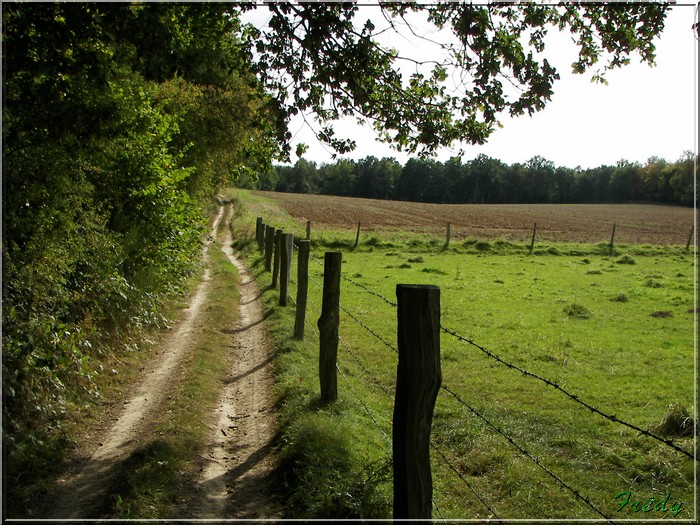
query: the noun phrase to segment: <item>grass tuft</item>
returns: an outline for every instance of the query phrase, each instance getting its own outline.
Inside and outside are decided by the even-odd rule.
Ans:
[[[645,287],[654,288],[661,288],[663,285],[658,281],[652,278],[650,278],[645,281],[644,285]]]
[[[591,318],[591,312],[584,306],[575,302],[571,302],[565,306],[563,310],[566,315],[571,318],[576,319],[580,319],[582,320]]]
[[[627,295],[623,293],[619,293],[611,298],[611,301],[616,302],[626,303],[629,299]]]
[[[352,426],[344,417],[320,411],[305,414],[292,423],[286,431],[283,438],[286,444],[282,452],[281,473],[285,480],[288,509],[292,518],[361,519],[388,518],[390,502],[378,489],[380,485],[390,481],[391,465],[388,459],[365,466],[357,458],[351,443],[351,437],[354,433]]]
[[[433,274],[440,275],[447,275],[447,273],[442,270],[435,268],[422,268],[420,271],[423,273]]]
[[[685,437],[692,436],[695,426],[695,422],[687,408],[677,403],[674,403],[669,406],[669,410],[663,419],[653,430],[658,433],[666,437]]]

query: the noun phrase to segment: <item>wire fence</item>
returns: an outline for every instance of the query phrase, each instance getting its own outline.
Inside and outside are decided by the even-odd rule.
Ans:
[[[498,433],[524,456],[530,460],[563,487],[569,491],[578,499],[584,503],[600,516],[609,520],[607,515],[591,503],[588,497],[584,496],[577,490],[572,487],[523,447],[517,443],[515,439],[496,425],[474,408],[465,402],[447,385],[443,384],[441,388],[450,394],[473,414]],[[430,446],[435,450],[446,465],[465,485],[486,508],[497,518],[498,516],[491,506],[486,503],[484,499],[473,487],[464,476],[437,447],[432,441]],[[341,309],[364,330],[381,343],[397,353],[397,349],[388,343],[372,329],[361,321],[346,308],[341,305]],[[387,299],[376,293],[370,294],[376,296],[386,303],[391,304]],[[345,279],[354,284],[358,284],[351,280]],[[360,361],[353,353],[353,357]],[[365,366],[361,365],[365,371]]]
[[[376,385],[386,398],[393,403],[395,399],[391,392],[369,369],[367,365],[358,357],[358,353],[352,350],[343,337],[339,335],[339,341],[341,345],[352,359],[360,368],[372,384]],[[499,516],[485,501],[457,468],[438,447],[431,439],[430,445],[450,471],[454,472],[467,488],[489,511],[495,517]],[[337,364],[337,369],[341,376],[365,411],[388,445],[391,446],[391,440],[378,421],[377,417],[350,382],[347,376]],[[347,308],[340,304],[340,309],[352,320],[374,338],[397,354],[398,350],[363,322]],[[322,291],[323,286],[309,275],[310,282],[314,283],[318,290]],[[435,511],[444,519],[437,502],[433,501]],[[311,301],[315,311],[319,316],[321,312],[320,307]],[[377,294],[372,294],[378,297],[382,297]],[[314,332],[317,337],[318,333]]]
[[[667,447],[696,461],[696,456],[671,440],[622,419],[595,406],[551,380],[505,360],[493,352],[458,333],[452,329],[440,326],[441,331],[458,342],[475,348],[497,363],[552,388],[577,404],[584,407],[589,411],[609,421],[631,429],[641,435],[661,443]],[[549,477],[597,515],[607,520],[611,519],[579,490],[566,481],[513,437],[475,408],[469,404],[450,386],[444,383],[439,387],[462,407],[501,437],[521,455],[526,458]],[[445,466],[490,513],[494,518],[499,519],[495,510],[467,479],[467,474],[460,469],[450,459],[432,440],[430,445]],[[393,402],[394,397],[391,391],[372,371],[360,356],[360,352],[353,350],[344,337],[339,336],[339,341],[349,357],[359,368],[370,383],[376,386],[385,398]],[[373,340],[379,342],[381,347],[385,347],[398,355],[398,349],[369,322],[362,319],[359,314],[340,304],[340,308],[348,320],[354,323]],[[379,432],[386,443],[391,445],[391,439],[379,422],[380,418],[371,409],[340,367],[336,364],[337,369],[345,383]],[[395,309],[398,305],[381,294],[341,273],[341,279]],[[309,282],[322,292],[324,286],[309,274]],[[310,260],[323,268],[324,262],[310,253]],[[309,303],[319,315],[322,309],[308,296]],[[319,339],[319,334],[307,318],[306,321],[314,334]],[[433,506],[439,515],[444,518],[436,502]],[[292,279],[293,284],[298,285],[296,281]]]
[[[570,392],[562,387],[557,383],[505,360],[484,347],[448,328],[441,325],[441,330],[461,342],[472,346],[499,363],[528,377],[535,379],[560,392],[570,399],[594,413],[608,420],[625,426],[643,435],[656,440],[696,461],[695,455],[679,446],[671,440],[619,418],[614,414],[609,414],[585,401],[578,395]],[[366,291],[370,294],[379,298],[386,303],[394,307],[398,306],[382,295],[370,290],[365,286],[349,278],[340,276],[346,281]],[[384,344],[397,351],[394,347],[374,334],[370,328],[362,326]]]

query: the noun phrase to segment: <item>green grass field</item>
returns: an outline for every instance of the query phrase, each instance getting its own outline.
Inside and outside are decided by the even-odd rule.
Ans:
[[[271,333],[278,344],[279,391],[282,410],[281,441],[288,475],[288,504],[298,517],[388,517],[391,513],[391,424],[396,363],[396,309],[364,288],[395,302],[395,284],[435,284],[441,288],[441,324],[512,364],[551,381],[605,413],[667,438],[694,454],[693,437],[683,436],[670,417],[694,412],[694,259],[679,247],[619,246],[611,257],[603,245],[538,245],[532,256],[525,246],[473,238],[444,250],[440,240],[421,237],[368,238],[353,250],[354,235],[315,231],[310,268],[308,323],[304,343],[292,341],[294,308],[277,308],[277,290],[265,291]],[[486,423],[444,390],[439,393],[433,423],[434,518],[510,518],[531,519],[598,518],[602,517],[492,428],[497,427],[603,514],[618,519],[694,518],[694,461],[664,444],[597,415],[548,385],[501,364],[474,346],[442,332],[441,341],[443,384],[494,426]],[[329,408],[318,406],[318,342],[312,330],[320,313],[323,251],[343,251],[342,308],[339,353],[339,402]],[[239,191],[241,211],[234,225],[243,240],[254,228],[254,216],[262,202]],[[294,221],[277,208],[267,221],[297,234]],[[261,280],[269,279],[250,243],[239,241],[239,247],[249,246],[248,259]]]

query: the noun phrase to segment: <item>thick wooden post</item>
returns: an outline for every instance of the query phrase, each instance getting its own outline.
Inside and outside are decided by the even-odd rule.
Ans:
[[[262,233],[264,225],[262,217],[257,217],[256,220],[256,243],[257,241],[259,251],[263,250],[262,249]]]
[[[271,273],[272,269],[272,260],[274,251],[275,241],[275,228],[269,226],[266,230],[265,247],[265,270]]]
[[[306,227],[306,239],[309,240],[310,240],[311,236],[311,221],[309,220],[307,220]]]
[[[261,228],[261,232],[259,248],[260,253],[264,255],[265,247],[265,243],[267,232],[270,229],[274,230],[274,228],[264,223],[263,223]]]
[[[276,288],[277,286],[280,267],[281,247],[282,230],[278,229],[275,233],[275,243],[274,256],[272,278],[272,282],[271,287]]]
[[[359,239],[361,227],[361,223],[359,222],[358,221],[356,237],[354,248],[358,248],[357,247],[359,243]]]
[[[616,227],[616,223],[613,223],[612,233],[609,248],[609,256],[613,256],[614,246],[614,240]]]
[[[531,242],[529,249],[529,254],[532,254],[534,246],[535,239],[536,233],[536,223],[534,223],[532,235]]]
[[[449,247],[450,242],[451,238],[451,223],[449,222],[447,223],[446,232],[446,241],[444,247],[445,249]]]
[[[320,343],[319,362],[319,374],[321,394],[321,403],[327,403],[334,402],[337,398],[337,373],[336,368],[338,341],[340,281],[342,258],[342,252],[326,252],[324,259],[324,277],[321,315],[318,321]]]
[[[396,291],[398,303],[398,359],[395,402],[393,420],[394,519],[432,519],[432,479],[429,448],[433,412],[441,382],[440,345],[440,289],[435,285],[397,285]]]
[[[280,273],[280,285],[279,306],[287,306],[289,293],[289,284],[291,273],[293,249],[293,234],[284,233],[282,237]]]
[[[686,249],[685,247],[686,252],[689,252],[689,248],[692,240],[693,239],[694,227],[694,223],[691,227],[691,229],[686,245]]]
[[[308,265],[310,249],[310,240],[299,240],[298,245],[297,284],[296,311],[294,333],[294,339],[303,340],[304,336],[305,320],[308,290]]]

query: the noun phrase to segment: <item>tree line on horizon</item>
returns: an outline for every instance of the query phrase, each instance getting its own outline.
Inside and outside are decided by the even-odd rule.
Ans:
[[[241,187],[272,191],[436,203],[463,204],[543,204],[644,202],[688,206],[694,206],[694,154],[688,150],[676,162],[670,162],[658,157],[652,157],[644,164],[621,160],[615,165],[605,165],[589,169],[561,167],[538,155],[524,163],[507,164],[497,159],[481,154],[467,162],[456,156],[444,162],[431,159],[411,158],[403,166],[395,159],[370,156],[360,160],[340,159],[333,163],[320,164],[301,158],[293,166],[277,165],[255,179],[246,177],[238,182]]]

